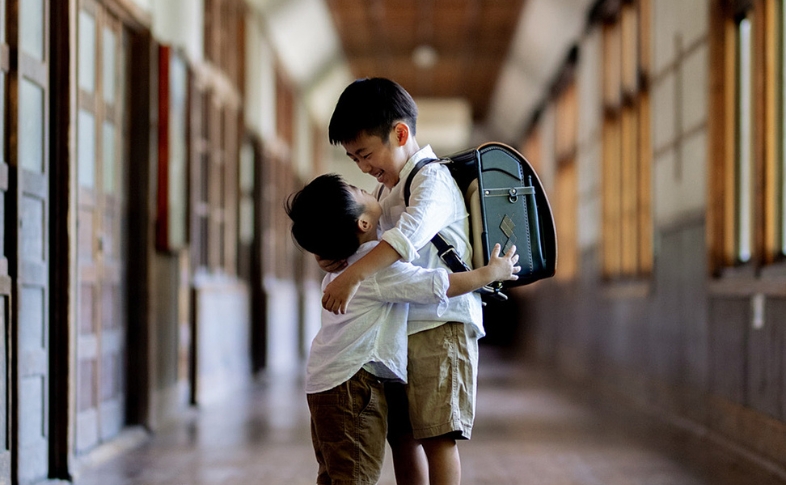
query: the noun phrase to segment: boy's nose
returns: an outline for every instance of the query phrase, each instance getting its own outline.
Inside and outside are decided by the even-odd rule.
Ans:
[[[368,173],[370,172],[372,168],[368,162],[362,160],[358,162],[358,166],[361,170],[364,173]]]

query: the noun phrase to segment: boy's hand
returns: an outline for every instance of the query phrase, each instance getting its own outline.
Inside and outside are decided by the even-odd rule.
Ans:
[[[322,299],[322,304],[323,308],[335,314],[342,314],[346,313],[348,303],[357,291],[361,281],[353,281],[349,271],[341,274],[326,287]]]
[[[521,267],[516,265],[520,257],[516,253],[516,246],[514,245],[508,250],[504,256],[500,256],[501,247],[500,244],[495,244],[494,248],[492,249],[487,267],[490,270],[493,281],[517,280],[519,276],[515,275],[521,270]]]
[[[343,260],[321,259],[318,255],[314,255],[317,262],[321,269],[326,272],[331,273],[339,271],[343,269],[347,266],[347,260]]]

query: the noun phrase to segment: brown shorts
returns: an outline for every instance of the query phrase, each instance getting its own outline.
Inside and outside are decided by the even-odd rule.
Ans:
[[[449,322],[436,328],[410,335],[408,339],[408,384],[404,386],[388,385],[389,421],[390,440],[395,440],[396,436],[411,433],[416,440],[447,435],[457,439],[470,439],[472,430],[475,410],[478,354],[478,344],[474,332],[463,323]]]
[[[376,484],[380,477],[385,451],[385,438],[387,430],[387,403],[385,398],[383,384],[375,376],[361,369],[357,374],[339,386],[323,392],[306,395],[311,416],[311,427],[312,441],[319,466],[317,485],[334,485],[351,484],[355,485]]]

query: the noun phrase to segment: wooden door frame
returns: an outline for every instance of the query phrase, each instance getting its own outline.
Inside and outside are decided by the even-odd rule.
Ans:
[[[153,271],[154,232],[151,222],[154,201],[151,192],[150,180],[156,148],[153,144],[157,127],[157,94],[153,91],[157,83],[157,45],[148,29],[129,32],[131,49],[129,59],[128,86],[134,86],[134,102],[128,105],[130,129],[130,159],[135,161],[128,166],[129,188],[127,200],[129,237],[127,275],[128,314],[126,378],[127,424],[151,426],[151,369],[153,358],[150,340],[152,316],[151,294]]]
[[[71,32],[75,31],[76,16],[71,15],[71,9],[77,0],[51,2],[50,6],[52,18],[68,19],[67,22],[51,22],[50,59],[50,230],[50,286],[59,290],[51,292],[50,315],[50,330],[51,342],[58,342],[50,347],[50,454],[49,458],[50,478],[71,479],[69,464],[72,458],[70,432],[72,397],[69,389],[74,377],[71,361],[73,347],[71,310],[75,304],[75,289],[71,284],[74,260],[70,235],[75,233],[75,221],[68,222],[71,209],[72,188],[71,162],[76,160],[75,145],[71,143],[69,126],[76,126],[72,107],[76,106],[76,79],[75,68],[72,64]]]
[[[254,205],[254,239],[251,250],[251,270],[250,274],[251,308],[251,351],[252,373],[260,372],[265,368],[267,360],[267,296],[263,282],[264,275],[263,234],[265,212],[263,186],[265,179],[263,171],[264,155],[264,147],[261,139],[258,135],[246,130],[246,141],[252,146],[254,161],[254,189],[253,193]]]

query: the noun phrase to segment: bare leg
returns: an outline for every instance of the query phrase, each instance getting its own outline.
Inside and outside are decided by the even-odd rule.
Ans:
[[[428,472],[428,465],[423,448],[418,441],[414,440],[411,433],[403,435],[397,435],[394,439],[389,436],[389,442],[391,449],[396,480],[397,485],[429,485]]]
[[[455,439],[444,436],[426,439],[421,441],[428,461],[429,479],[430,485],[459,485],[461,480],[461,467],[458,447]]]

